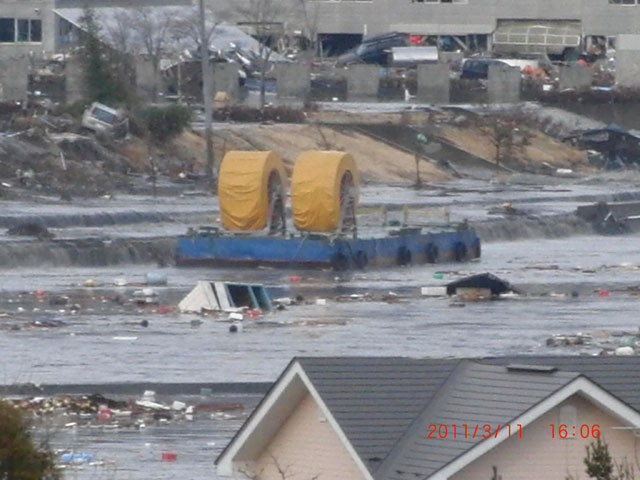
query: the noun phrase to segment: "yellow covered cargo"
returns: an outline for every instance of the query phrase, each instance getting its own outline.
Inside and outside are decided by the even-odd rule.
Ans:
[[[236,231],[264,229],[268,224],[269,211],[270,177],[271,179],[271,188],[281,187],[284,198],[286,173],[281,159],[276,153],[269,151],[229,151],[223,158],[219,173],[218,192],[222,222],[225,229]]]
[[[301,153],[296,161],[293,172],[291,191],[293,215],[296,226],[301,230],[319,232],[333,232],[340,226],[341,198],[346,199],[348,195],[354,196],[353,207],[356,208],[359,177],[357,166],[352,156],[348,153],[336,151],[309,151]]]

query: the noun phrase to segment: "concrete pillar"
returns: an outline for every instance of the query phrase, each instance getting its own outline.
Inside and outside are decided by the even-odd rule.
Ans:
[[[616,41],[616,85],[623,87],[635,88],[640,87],[640,35],[618,35]]]
[[[559,89],[562,90],[571,88],[580,89],[590,88],[592,81],[592,69],[578,65],[559,66]]]
[[[275,70],[277,83],[276,89],[278,98],[287,98],[306,99],[310,92],[310,67],[308,64],[288,63],[278,63]]]
[[[0,60],[0,83],[2,86],[2,100],[27,101],[28,92],[28,87],[29,61],[26,55],[22,55],[14,57]]]
[[[65,62],[65,101],[69,104],[83,100],[86,96],[86,89],[84,83],[84,70],[81,59],[78,55],[68,56]]]
[[[520,68],[501,65],[490,65],[488,69],[488,97],[489,103],[516,103],[520,101],[520,93],[521,73]]]
[[[418,66],[417,73],[417,99],[421,102],[442,104],[450,102],[450,85],[449,66],[446,64],[425,64]]]
[[[136,89],[139,95],[151,101],[153,97],[154,85],[157,89],[157,93],[160,93],[159,79],[155,78],[152,61],[142,56],[138,56],[135,60],[136,82]]]
[[[225,92],[231,102],[237,99],[239,95],[239,74],[238,74],[240,67],[237,63],[231,62],[225,63],[219,62],[213,64],[213,94],[215,98],[216,92]]]
[[[345,76],[347,80],[347,100],[360,99],[374,99],[378,97],[379,83],[379,67],[375,65],[350,65],[345,71]]]

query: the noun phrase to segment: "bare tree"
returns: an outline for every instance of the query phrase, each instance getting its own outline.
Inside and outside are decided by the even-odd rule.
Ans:
[[[309,40],[309,50],[315,54],[318,52],[318,36],[319,14],[319,6],[318,2],[306,0],[297,0],[299,9],[301,13],[302,20],[304,24],[305,30]]]
[[[181,12],[175,8],[161,8],[140,7],[132,9],[122,9],[113,14],[113,24],[109,28],[109,33],[112,43],[123,52],[133,55],[143,55],[149,59],[153,72],[152,90],[151,94],[153,102],[157,100],[159,85],[160,61],[172,54],[175,48],[171,35],[173,31],[174,25]]]
[[[262,109],[266,105],[265,94],[266,90],[265,85],[266,76],[270,66],[270,60],[274,51],[268,44],[275,45],[278,39],[284,32],[284,21],[289,11],[280,1],[274,0],[248,0],[244,6],[238,6],[236,10],[239,15],[253,28],[253,34],[259,42],[258,50],[260,86],[260,105]]]
[[[173,26],[173,36],[180,47],[189,48],[195,44],[197,52],[203,52],[202,44],[206,45],[203,51],[207,52],[216,34],[216,30],[223,20],[213,9],[208,6],[203,4],[202,15],[199,8],[190,8],[183,10],[180,16],[177,16]],[[202,31],[201,22],[202,18],[204,21],[204,31]]]

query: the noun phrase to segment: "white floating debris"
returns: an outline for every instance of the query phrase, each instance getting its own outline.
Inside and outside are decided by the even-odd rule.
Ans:
[[[168,410],[171,409],[167,406],[155,402],[143,400],[138,400],[134,403],[139,406],[150,409],[155,410]]]
[[[146,401],[148,401],[155,402],[155,398],[156,392],[152,390],[145,390],[142,396],[142,399]]]
[[[447,292],[447,291],[446,287],[442,286],[437,286],[433,287],[422,287],[421,290],[421,296],[436,297],[441,297],[446,296]]]
[[[273,300],[274,303],[283,305],[288,306],[292,304],[293,302],[293,300],[289,297],[280,297],[282,298],[277,298]]]
[[[624,347],[620,347],[616,348],[615,353],[616,356],[634,356],[636,351],[632,348],[634,347],[626,346],[622,346]]]

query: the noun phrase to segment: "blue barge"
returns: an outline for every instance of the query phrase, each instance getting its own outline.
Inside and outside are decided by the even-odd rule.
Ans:
[[[189,266],[214,265],[249,266],[300,267],[340,270],[450,262],[460,262],[479,258],[481,253],[480,240],[473,229],[467,227],[449,231],[423,233],[418,229],[401,229],[384,237],[362,238],[333,237],[324,235],[280,236],[248,236],[226,235],[214,230],[206,230],[179,237],[176,259],[178,265]]]
[[[295,235],[288,233],[285,215],[286,189],[286,174],[282,160],[276,153],[269,151],[229,151],[224,157],[219,171],[218,192],[222,228],[206,227],[179,237],[176,258],[178,265],[209,265],[301,267],[342,270],[471,260],[480,257],[480,241],[474,230],[464,224],[446,231],[423,232],[421,228],[401,228],[384,235],[358,239],[356,216],[358,197],[359,173],[354,159],[348,153],[337,151],[310,151],[301,153],[296,160],[291,181],[291,196],[293,223],[300,233]]]

